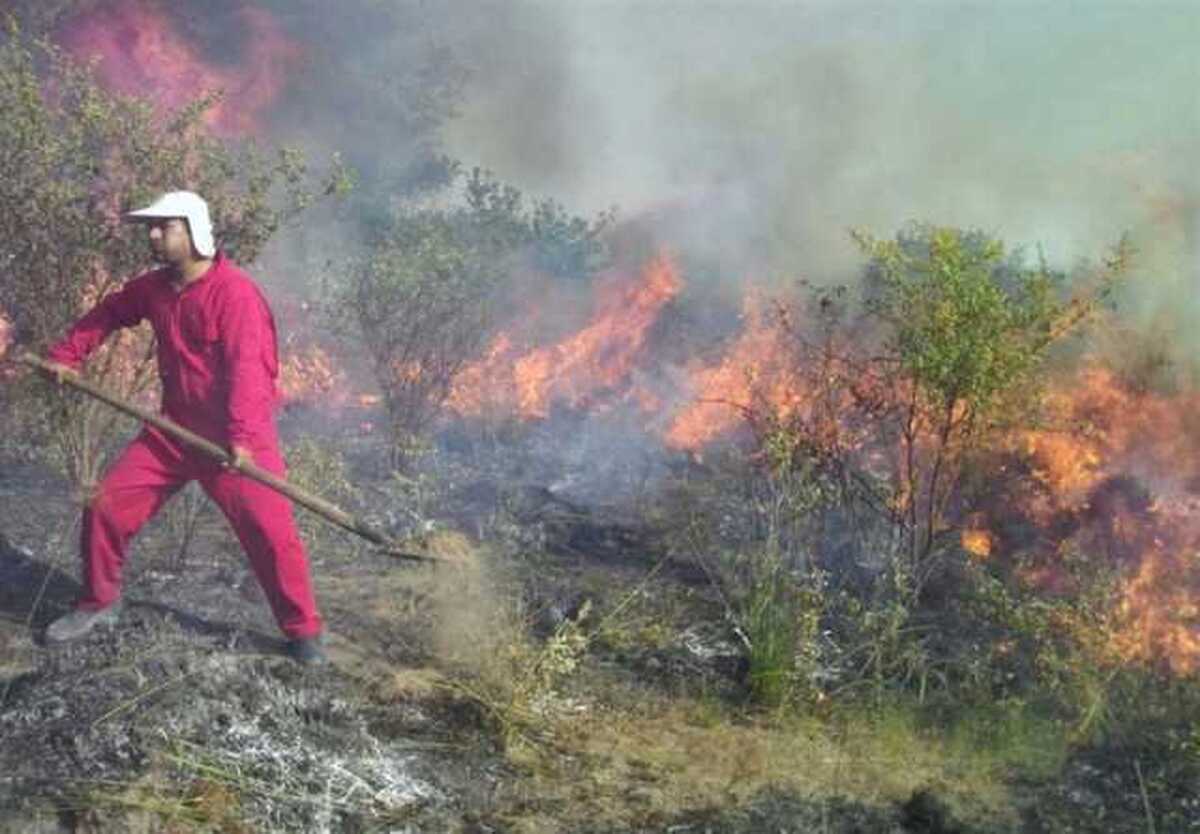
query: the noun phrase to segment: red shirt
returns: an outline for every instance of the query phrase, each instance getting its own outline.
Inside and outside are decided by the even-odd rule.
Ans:
[[[48,353],[50,360],[78,369],[114,330],[149,320],[157,340],[157,364],[162,383],[162,414],[223,446],[237,445],[252,448],[274,439],[273,413],[277,398],[275,383],[278,373],[277,340],[274,320],[266,299],[253,280],[218,252],[210,269],[200,278],[176,291],[165,268],[140,275],[106,297],[80,319]]]

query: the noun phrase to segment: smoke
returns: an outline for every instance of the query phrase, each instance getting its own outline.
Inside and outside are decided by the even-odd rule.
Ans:
[[[1200,9],[1184,4],[1066,6],[1035,4],[758,3],[527,3],[520,6],[543,40],[559,38],[559,64],[530,63],[520,39],[489,55],[489,69],[469,85],[461,116],[446,127],[450,149],[532,189],[558,196],[579,211],[619,203],[625,216],[650,214],[673,244],[719,265],[731,281],[764,274],[824,280],[840,277],[859,260],[845,232],[854,225],[885,235],[912,219],[983,229],[1067,269],[1082,257],[1096,258],[1127,231],[1141,253],[1139,273],[1125,305],[1141,321],[1168,319],[1181,334],[1190,332],[1200,310],[1189,298],[1198,271],[1197,152],[1200,148],[1200,106],[1194,93],[1200,74],[1191,46],[1200,30]]]
[[[1131,321],[1144,329],[1172,333],[1182,356],[1200,346],[1200,303],[1191,291],[1200,270],[1198,66],[1193,56],[1200,11],[1185,3],[1064,5],[843,2],[548,2],[544,0],[401,2],[298,0],[59,0],[51,4],[28,1],[5,4],[49,20],[65,45],[76,50],[86,26],[127,80],[140,78],[172,102],[186,83],[215,82],[227,89],[218,127],[305,149],[317,160],[337,150],[362,173],[357,212],[386,212],[397,200],[446,181],[441,153],[485,167],[531,193],[556,198],[584,215],[616,205],[713,280],[739,286],[749,280],[843,280],[860,260],[845,231],[855,225],[884,236],[913,219],[982,229],[1066,269],[1083,257],[1095,258],[1127,231],[1140,253],[1136,278],[1122,303]],[[316,212],[303,233],[283,240],[307,266],[325,261],[352,232],[332,214]],[[137,72],[129,58],[157,44],[185,57],[182,87]],[[170,22],[169,32],[141,47],[111,33],[142,17]]]

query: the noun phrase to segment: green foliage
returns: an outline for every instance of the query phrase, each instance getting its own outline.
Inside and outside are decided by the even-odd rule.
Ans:
[[[742,592],[738,605],[739,618],[747,641],[748,677],[750,696],[758,703],[768,707],[779,707],[814,701],[823,696],[816,679],[821,659],[817,641],[828,602],[823,573],[816,571],[797,576],[787,571],[778,554],[771,552],[769,544],[765,553],[750,555],[751,578]]]
[[[1049,594],[993,569],[978,568],[963,585],[962,628],[974,627],[977,641],[987,645],[983,663],[991,674],[979,680],[964,680],[963,694],[978,699],[1036,700],[1051,707],[1078,741],[1093,742],[1121,736],[1157,697],[1147,697],[1146,688],[1167,691],[1169,675],[1124,658],[1118,649],[1122,624],[1119,619],[1121,586],[1120,574],[1073,550],[1063,553],[1058,565],[1071,589],[1069,593]]]
[[[455,204],[408,206],[394,215],[387,231],[372,242],[366,255],[352,262],[329,293],[333,328],[365,348],[390,415],[397,466],[422,446],[425,433],[450,392],[455,374],[478,355],[489,332],[491,303],[510,275],[530,261],[556,274],[586,274],[597,266],[604,252],[599,237],[610,221],[606,214],[591,222],[569,216],[554,202],[529,203],[519,189],[500,183],[478,169],[462,180],[462,201]]]
[[[454,376],[478,352],[487,329],[489,288],[497,281],[496,266],[462,234],[460,218],[442,211],[416,211],[397,218],[390,237],[375,244],[370,254],[354,264],[334,303],[340,321],[335,325],[343,334],[360,339],[369,355],[391,419],[392,435],[399,465],[419,443],[422,434],[449,393]]]
[[[741,602],[741,616],[748,644],[748,676],[751,695],[757,701],[768,706],[780,706],[790,697],[796,668],[797,622],[798,606],[793,598],[791,584],[778,558],[768,555],[750,558],[755,562],[755,575]]]
[[[1115,797],[1141,795],[1142,801],[1128,811],[1135,820],[1149,803],[1165,830],[1176,830],[1192,814],[1183,798],[1192,796],[1200,776],[1200,750],[1196,745],[1200,697],[1196,674],[1182,675],[1121,656],[1118,638],[1125,624],[1120,621],[1120,575],[1114,570],[1097,569],[1096,560],[1069,550],[1059,564],[1072,591],[1052,595],[1024,584],[993,567],[983,566],[966,582],[958,627],[965,637],[952,661],[957,672],[972,667],[980,674],[955,680],[954,703],[978,710],[987,704],[1004,705],[1010,712],[1045,723],[1044,735],[1062,749],[1061,757],[1071,755],[1113,775],[1106,778]],[[1037,809],[1046,830],[1066,830],[1072,810],[1050,801]],[[1112,823],[1073,827],[1069,830],[1090,831],[1112,830]],[[964,664],[966,643],[977,649],[977,662]]]
[[[818,509],[834,498],[828,483],[815,468],[791,468],[790,434],[773,432],[755,466],[736,455],[716,455],[709,461],[713,476],[677,486],[660,510],[663,523],[669,525],[665,541],[674,558],[690,560],[704,572],[723,605],[746,654],[748,695],[757,703],[770,707],[796,706],[823,698],[820,681],[824,661],[818,639],[830,604],[827,578],[809,557],[821,528],[815,523]]]
[[[465,203],[473,218],[471,235],[481,248],[505,255],[524,254],[533,268],[557,277],[585,279],[606,263],[607,251],[601,237],[615,219],[615,211],[609,210],[590,220],[569,214],[562,205],[550,199],[529,200],[515,187],[495,180],[489,173],[474,167],[464,184]]]
[[[906,377],[931,406],[943,409],[960,403],[973,412],[986,411],[1017,385],[1032,378],[1064,308],[1056,293],[1062,277],[1043,266],[1025,270],[1017,257],[1005,257],[1004,244],[981,233],[935,226],[912,226],[890,241],[878,241],[861,232],[854,235],[870,261],[867,308],[887,325],[892,353]]]
[[[210,201],[218,241],[234,258],[250,263],[274,233],[310,203],[316,190],[331,194],[347,187],[346,174],[336,164],[325,182],[316,183],[298,153],[284,149],[271,159],[252,148],[227,145],[204,133],[200,117],[215,99],[203,99],[166,118],[156,116],[150,103],[105,92],[86,68],[73,63],[47,42],[30,40],[11,22],[0,48],[0,178],[0,255],[7,269],[0,290],[0,312],[12,321],[23,346],[37,352],[58,338],[84,310],[149,264],[143,229],[121,222],[121,214],[165,190],[191,187]],[[68,474],[82,487],[94,482],[120,419],[104,405],[72,399],[60,404],[56,394],[38,386],[19,393],[27,428],[39,429],[58,446]],[[131,398],[149,388],[153,380],[149,331],[146,327],[116,337],[89,365],[89,376],[117,394]]]
[[[766,525],[785,532],[778,541],[795,556],[822,543],[870,567],[870,575],[851,579],[852,569],[822,588],[818,608],[835,635],[830,650],[839,668],[833,685],[843,691],[866,687],[877,700],[899,690],[912,691],[920,702],[962,680],[965,657],[948,657],[942,628],[945,602],[959,591],[964,563],[953,524],[971,508],[971,467],[998,434],[1037,419],[1038,383],[1053,348],[1098,310],[1123,275],[1131,255],[1123,241],[1098,269],[1081,269],[1072,283],[1075,296],[1065,294],[1066,277],[1040,263],[1030,268],[1020,252],[1008,252],[1002,242],[980,232],[913,224],[888,241],[853,233],[868,260],[858,309],[843,288],[811,288],[803,303],[779,303],[773,326],[789,349],[788,381],[805,393],[804,405],[779,414],[766,391],[746,409],[755,436],[758,489],[767,496],[793,478],[785,492],[808,496],[793,506],[796,523]],[[789,597],[766,580],[725,582],[751,591],[753,623],[787,637],[777,626],[791,615],[770,613],[767,598],[784,607]],[[813,573],[794,570],[787,580],[802,589]],[[768,541],[760,529],[748,541]],[[724,546],[738,552],[744,548],[732,541]],[[849,566],[828,566],[835,574]]]
[[[1051,347],[1082,324],[1110,295],[1127,268],[1131,252],[1123,240],[1092,279],[1092,285],[1068,300],[1063,294],[1064,275],[1051,271],[1044,262],[1029,268],[1019,251],[1007,253],[1003,242],[976,231],[914,223],[891,240],[878,240],[859,230],[852,234],[869,260],[864,285],[867,316],[884,326],[883,352],[878,361],[891,371],[895,382],[895,433],[901,445],[892,502],[905,533],[907,558],[922,563],[934,548],[937,529],[943,526],[947,500],[960,485],[966,459],[998,428],[1030,417],[1040,377]],[[923,565],[914,564],[918,589],[924,581]]]

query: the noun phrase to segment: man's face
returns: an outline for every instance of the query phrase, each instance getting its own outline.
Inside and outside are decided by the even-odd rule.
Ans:
[[[151,219],[147,224],[150,245],[155,259],[162,263],[176,265],[185,264],[192,256],[192,246],[188,227],[186,221],[180,218]]]

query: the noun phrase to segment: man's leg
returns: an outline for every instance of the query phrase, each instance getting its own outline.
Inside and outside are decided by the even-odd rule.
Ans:
[[[270,488],[234,470],[222,469],[200,477],[200,483],[226,516],[248,556],[256,576],[265,593],[281,631],[292,640],[315,637],[322,632],[322,624],[316,606],[306,552],[297,532],[290,501]],[[254,460],[257,465],[281,477],[285,475],[283,460],[276,447],[254,450]]]
[[[87,502],[83,515],[81,537],[84,588],[77,607],[86,611],[96,611],[109,607],[120,597],[122,582],[122,571],[129,541],[136,533],[186,481],[178,452],[158,438],[143,432],[125,450],[108,470]]]

